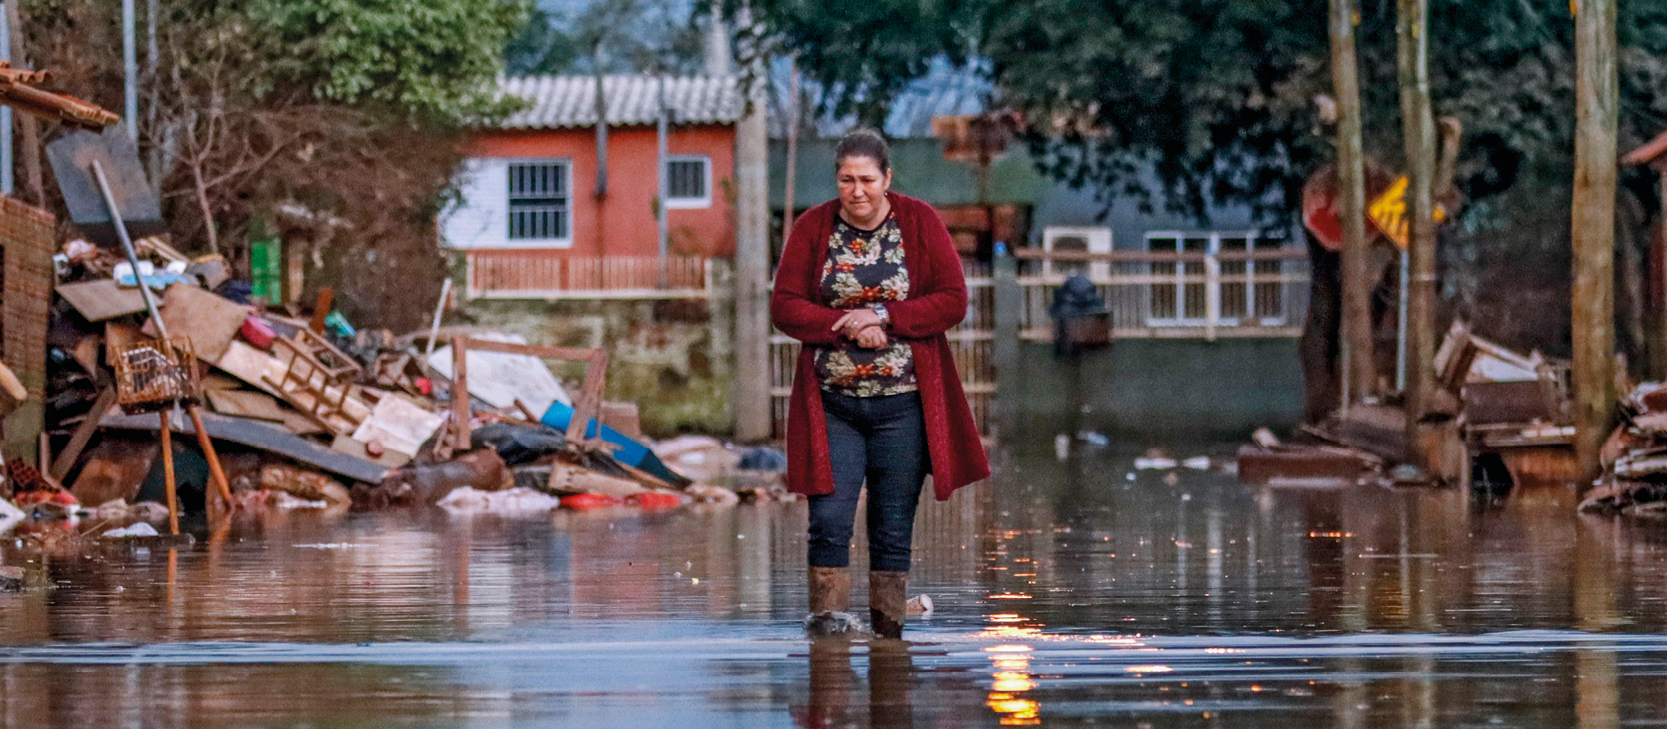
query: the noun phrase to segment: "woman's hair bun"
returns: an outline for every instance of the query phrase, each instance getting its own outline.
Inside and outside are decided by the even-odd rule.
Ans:
[[[858,127],[848,132],[841,140],[836,149],[835,161],[836,169],[847,159],[853,157],[868,157],[874,160],[882,173],[889,172],[889,145],[878,131],[865,127]]]

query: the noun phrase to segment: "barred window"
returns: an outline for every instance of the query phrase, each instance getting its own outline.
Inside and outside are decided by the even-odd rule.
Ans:
[[[511,163],[508,167],[509,240],[532,240],[565,239],[569,237],[570,200],[569,195],[569,165],[565,162],[540,162],[536,163]]]
[[[668,207],[703,207],[710,204],[709,174],[709,158],[702,156],[678,156],[669,158],[666,164],[667,182],[666,196]]]
[[[1286,324],[1286,297],[1290,282],[1286,275],[1285,258],[1253,256],[1257,251],[1278,251],[1286,243],[1276,231],[1251,232],[1180,232],[1156,231],[1146,233],[1147,248],[1154,253],[1193,254],[1201,257],[1178,260],[1155,260],[1148,263],[1151,278],[1148,303],[1148,326],[1197,325],[1211,321],[1232,326],[1273,326]],[[1214,274],[1209,270],[1211,260],[1217,265]]]

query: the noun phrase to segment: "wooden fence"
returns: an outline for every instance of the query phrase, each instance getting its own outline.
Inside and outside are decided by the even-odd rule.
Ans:
[[[653,256],[570,256],[560,251],[532,250],[483,250],[466,252],[468,298],[493,299],[668,299],[709,298],[711,289],[711,262],[708,258],[672,256],[663,259]]]

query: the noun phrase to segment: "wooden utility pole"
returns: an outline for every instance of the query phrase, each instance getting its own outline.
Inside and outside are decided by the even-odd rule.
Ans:
[[[29,114],[14,114],[15,123],[20,133],[18,156],[22,162],[25,174],[26,201],[38,206],[45,204],[45,191],[41,155],[42,147],[40,138],[39,121]],[[10,53],[13,67],[29,68],[29,56],[22,24],[22,17],[16,0],[9,0],[4,3],[10,42]]]
[[[1614,224],[1617,175],[1618,76],[1616,58],[1617,0],[1576,0],[1576,53],[1577,57],[1575,167],[1572,202],[1572,335],[1574,410],[1577,458],[1584,479],[1597,475],[1601,468],[1599,452],[1611,428],[1616,395],[1613,390],[1613,328]]]
[[[769,345],[771,330],[769,314],[771,251],[769,242],[767,97],[764,92],[768,77],[760,49],[755,43],[746,55],[751,72],[745,86],[748,109],[737,125],[735,146],[736,210],[736,271],[735,388],[736,440],[754,442],[770,439],[772,432]],[[743,11],[741,27],[751,26],[750,13]]]
[[[1329,0],[1329,29],[1334,92],[1337,98],[1337,125],[1338,213],[1343,235],[1342,268],[1342,306],[1341,329],[1343,368],[1343,407],[1347,408],[1372,392],[1375,384],[1375,363],[1370,319],[1372,280],[1366,231],[1365,189],[1362,143],[1362,119],[1357,58],[1355,49],[1353,0]]]
[[[1398,0],[1397,34],[1398,44],[1398,71],[1404,145],[1409,179],[1407,193],[1408,236],[1407,389],[1404,404],[1409,462],[1425,466],[1417,426],[1430,407],[1434,384],[1433,366],[1435,321],[1435,223],[1433,214],[1436,155],[1436,137],[1430,99],[1428,71],[1428,0]]]

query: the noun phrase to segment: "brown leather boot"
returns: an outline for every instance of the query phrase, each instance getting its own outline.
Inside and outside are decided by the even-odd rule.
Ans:
[[[847,614],[849,610],[851,586],[848,568],[813,567],[808,568],[808,581],[810,614],[806,621],[806,630],[813,635],[839,634],[849,632],[851,620]]]
[[[870,611],[872,630],[876,637],[896,639],[901,637],[907,606],[907,572],[869,571],[870,588],[869,593]]]

